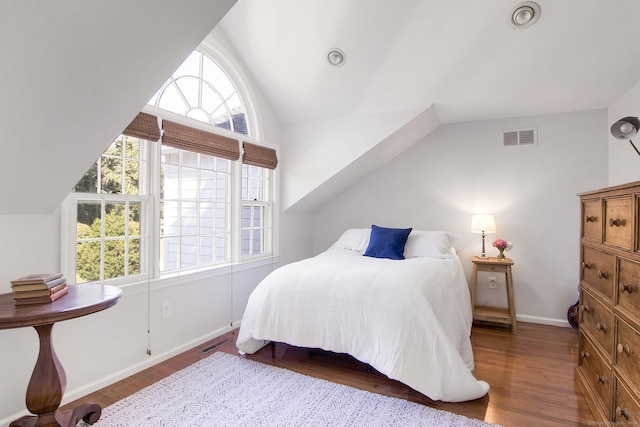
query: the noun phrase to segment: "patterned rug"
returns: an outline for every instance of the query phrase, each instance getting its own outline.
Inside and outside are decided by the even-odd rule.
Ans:
[[[221,352],[216,352],[210,356],[149,386],[103,409],[101,418],[94,426],[150,427],[221,426],[445,426],[483,427],[492,425],[482,421],[431,408],[414,402],[389,397],[326,381]]]

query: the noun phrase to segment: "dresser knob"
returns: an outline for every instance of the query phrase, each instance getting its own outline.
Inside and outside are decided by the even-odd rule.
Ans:
[[[620,293],[622,293],[627,292],[631,294],[633,289],[632,285],[628,284],[619,283],[619,289]]]
[[[581,351],[581,353],[580,354],[583,359],[587,359],[591,356],[590,355],[589,353],[585,351]]]
[[[581,307],[580,305],[580,310],[583,312],[590,313],[590,307],[587,305],[582,305]]]
[[[597,273],[598,278],[603,279],[607,279],[608,277],[608,273],[599,271]]]
[[[622,220],[618,219],[610,219],[609,221],[609,225],[619,227],[623,222]]]
[[[596,217],[594,216],[586,216],[585,221],[586,222],[594,222],[596,221]]]
[[[582,268],[585,269],[591,269],[591,265],[590,263],[582,262]]]
[[[596,380],[598,383],[605,384],[606,380],[606,379],[604,375],[601,376],[601,375],[596,374]]]
[[[596,330],[601,331],[606,333],[607,329],[606,324],[597,323],[596,326]]]
[[[619,343],[617,346],[617,349],[618,353],[625,353],[628,357],[631,353],[630,346],[627,344],[622,345],[624,344]]]
[[[627,408],[624,408],[616,407],[616,411],[615,409],[617,419],[618,418],[623,417],[627,419],[629,419],[629,412]]]

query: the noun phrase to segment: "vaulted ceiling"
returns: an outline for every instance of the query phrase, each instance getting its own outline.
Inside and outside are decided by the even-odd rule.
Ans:
[[[635,44],[640,41],[640,0],[536,0],[542,10],[536,24],[517,30],[510,20],[512,12],[522,0],[304,0],[240,0],[219,24],[231,46],[284,127],[282,142],[288,160],[283,165],[282,208],[293,211],[312,212],[355,180],[398,153],[387,146],[408,147],[442,124],[605,108],[640,80],[640,55],[635,54]],[[346,55],[346,62],[338,68],[328,64],[327,54],[331,48],[340,48]],[[332,155],[339,150],[351,153],[349,158]],[[375,151],[388,153],[386,159],[370,154]]]
[[[111,1],[59,0],[52,2],[25,0],[0,3],[0,122],[2,153],[0,157],[0,214],[53,212],[86,170],[187,55],[216,27],[282,126],[283,149],[288,163],[283,163],[283,182],[304,182],[306,187],[288,188],[284,207],[299,205],[308,212],[372,168],[390,158],[443,123],[605,108],[640,80],[640,56],[635,53],[639,35],[640,0],[537,0],[543,10],[537,24],[518,31],[509,23],[509,15],[519,0],[251,0]],[[358,126],[370,129],[366,141],[356,141],[335,164],[311,178],[303,175],[313,167],[286,167],[291,160],[303,160],[306,142],[315,150],[330,138],[335,146],[348,146],[327,129],[341,129],[344,135],[355,135]],[[332,46],[344,50],[347,60],[342,67],[330,67],[325,56]]]
[[[304,0],[240,0],[220,23],[232,46],[283,123],[292,123],[383,112],[422,109],[434,104],[443,123],[605,108],[640,79],[640,58],[636,46],[640,39],[640,0],[536,0],[541,8],[540,19],[532,26],[517,31],[510,23],[511,10],[522,0]],[[347,60],[343,66],[333,69],[326,60],[327,51],[334,47],[344,50]]]

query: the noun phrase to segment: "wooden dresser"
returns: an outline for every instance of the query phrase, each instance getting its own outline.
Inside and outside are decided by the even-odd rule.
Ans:
[[[579,194],[581,202],[581,256],[580,279],[579,358],[576,370],[576,381],[597,421],[607,425],[640,425],[640,209],[640,181],[627,184]]]

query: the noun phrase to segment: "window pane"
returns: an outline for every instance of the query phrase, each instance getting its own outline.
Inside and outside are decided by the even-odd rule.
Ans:
[[[192,268],[197,266],[197,260],[196,256],[197,252],[197,236],[182,236],[181,240],[180,251],[180,268],[185,269]]]
[[[235,88],[228,77],[217,64],[208,57],[204,55],[203,64],[203,78],[214,86],[221,94],[225,98],[227,98],[235,92]]]
[[[216,262],[221,262],[226,260],[227,258],[227,236],[221,235],[217,235],[216,238]]]
[[[179,218],[179,203],[171,201],[166,201],[161,204],[161,236],[176,235],[178,234]]]
[[[121,135],[110,145],[104,153],[104,155],[113,156],[122,156],[123,136]]]
[[[115,203],[109,202],[105,204],[105,236],[110,237],[125,236],[125,203]]]
[[[125,194],[132,195],[139,195],[139,175],[140,163],[136,160],[126,160],[125,163],[126,170],[125,179]]]
[[[215,220],[216,228],[216,232],[219,233],[227,231],[226,225],[227,227],[227,208],[223,205],[217,205],[216,210],[216,222]]]
[[[258,229],[257,230],[253,230],[252,254],[259,253],[262,251],[262,230]]]
[[[215,170],[216,168],[216,157],[202,154],[200,156],[200,168],[206,170]]]
[[[101,184],[101,192],[108,194],[122,194],[122,164],[123,160],[121,158],[109,157],[102,157],[100,176]]]
[[[180,223],[181,221],[180,234],[183,235],[192,235],[197,233],[197,217],[196,202],[182,202],[181,206],[180,215]]]
[[[79,181],[74,190],[75,192],[94,193],[98,193],[98,162],[96,162],[85,174],[83,178]]]
[[[190,108],[195,108],[199,107],[199,85],[200,79],[197,77],[188,76],[184,76],[176,79],[176,83],[182,92]]]
[[[186,167],[197,168],[198,166],[198,154],[190,151],[183,150],[182,153],[182,166]]]
[[[214,253],[215,249],[214,244],[214,240],[213,236],[201,236],[199,240],[199,255],[200,253],[199,265],[204,266],[212,264],[214,261]]]
[[[77,208],[77,224],[76,228],[77,238],[93,238],[101,236],[101,202],[97,201],[89,201],[85,202],[79,202]]]
[[[175,84],[171,82],[161,95],[159,100],[158,107],[175,113],[184,115],[188,109],[188,105],[186,105],[179,90]]]
[[[133,159],[140,159],[140,139],[126,136],[126,157]]]
[[[251,207],[249,206],[243,206],[242,209],[242,228],[246,228],[250,227],[251,223]]]
[[[140,239],[129,239],[128,260],[128,275],[136,275],[141,273],[140,258]]]
[[[178,268],[178,257],[179,239],[176,237],[169,238],[160,238],[160,272],[176,271]]]
[[[125,276],[125,245],[124,240],[108,240],[103,244],[105,245],[104,262],[104,276],[105,280]]]
[[[198,183],[197,182],[198,177],[198,173],[197,169],[186,168],[182,168],[182,175],[180,183],[181,185],[181,199],[190,199],[192,200],[197,198]]]
[[[213,203],[201,202],[199,215],[200,219],[200,234],[214,234],[215,230],[215,216],[214,205]]]
[[[252,226],[255,227],[261,227],[262,225],[262,207],[258,206],[257,206],[253,208],[253,222]]]
[[[247,229],[243,229],[242,232],[241,251],[243,255],[248,255],[251,253],[250,250],[250,243],[251,231]]]
[[[213,172],[202,170],[200,173],[200,191],[199,198],[202,200],[214,200],[215,194],[215,172]]]
[[[206,82],[203,86],[202,108],[210,114],[219,109],[222,104],[223,106],[224,101]]]
[[[99,280],[101,264],[100,259],[100,250],[101,246],[100,242],[90,241],[92,242],[78,242],[76,248],[76,283],[81,283]]]
[[[129,236],[131,237],[140,236],[141,225],[140,223],[141,203],[137,202],[133,202],[129,204]]]
[[[162,197],[165,199],[179,199],[179,186],[180,182],[179,178],[180,174],[180,168],[177,166],[173,166],[165,165],[162,169]]]

